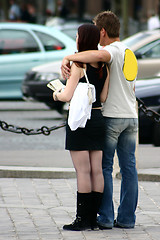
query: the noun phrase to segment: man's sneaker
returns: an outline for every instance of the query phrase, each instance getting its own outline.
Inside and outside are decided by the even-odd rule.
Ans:
[[[129,229],[130,228],[134,228],[134,226],[124,226],[116,222],[118,221],[114,220],[114,227],[117,228],[124,228]]]
[[[108,226],[104,224],[97,223],[100,230],[105,230],[109,229],[107,230],[112,229],[112,226]]]

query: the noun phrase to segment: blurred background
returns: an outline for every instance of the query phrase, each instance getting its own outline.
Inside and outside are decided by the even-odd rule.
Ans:
[[[142,30],[146,30],[149,28],[148,24],[148,20],[152,17],[159,19],[160,15],[160,0],[97,0],[34,0],[0,0],[0,22],[9,21],[19,21],[44,24],[54,19],[55,23],[61,19],[65,21],[75,20],[84,22],[85,21],[91,21],[94,16],[101,11],[106,10],[111,10],[117,14],[121,21],[121,39],[125,38],[133,34]],[[10,15],[10,10],[13,4],[16,4],[19,8],[19,12],[15,18]]]

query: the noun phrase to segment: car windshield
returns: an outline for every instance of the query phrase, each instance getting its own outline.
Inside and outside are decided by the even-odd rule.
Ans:
[[[125,39],[122,41],[126,46],[131,47],[135,44],[141,40],[146,38],[147,37],[151,35],[152,34],[146,33],[143,33],[139,34],[137,36],[137,34]]]

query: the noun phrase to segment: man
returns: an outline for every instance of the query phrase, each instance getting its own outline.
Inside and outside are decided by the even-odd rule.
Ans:
[[[138,195],[138,179],[137,175],[135,153],[138,125],[138,119],[136,109],[136,101],[134,89],[135,89],[135,81],[137,74],[137,62],[133,52],[121,43],[119,38],[120,24],[119,20],[113,12],[109,11],[106,11],[99,14],[94,18],[94,22],[100,30],[100,44],[103,50],[81,52],[74,55],[70,55],[64,58],[62,64],[62,73],[65,78],[69,71],[69,65],[70,61],[77,61],[87,63],[94,60],[95,62],[100,61],[108,63],[110,66],[110,79],[108,95],[107,99],[103,107],[103,115],[105,119],[106,127],[106,132],[105,147],[103,153],[103,170],[105,186],[104,187],[104,192],[98,218],[98,224],[100,229],[111,229],[113,226],[123,228],[134,228],[136,218],[135,213],[137,205]],[[116,220],[114,220],[113,189],[113,181],[112,177],[113,165],[113,160],[116,149],[117,153],[122,177],[121,184],[120,204],[118,210]]]
[[[160,22],[158,14],[157,16],[153,11],[152,13],[148,19],[147,24],[147,26],[148,30],[152,30],[160,27]]]
[[[10,6],[11,4],[9,11],[9,20],[14,21],[20,20],[21,14],[20,8],[16,3],[16,1],[12,0],[10,0]]]

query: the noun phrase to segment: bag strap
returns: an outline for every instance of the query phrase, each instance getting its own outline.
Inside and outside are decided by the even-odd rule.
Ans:
[[[88,88],[88,95],[87,93],[89,101],[89,105],[93,104],[92,103],[92,99],[93,99],[91,87],[86,73],[86,71],[83,67],[84,74],[87,82]]]
[[[85,68],[83,68],[83,70],[86,80],[89,86],[89,83],[88,76],[87,76]]]

